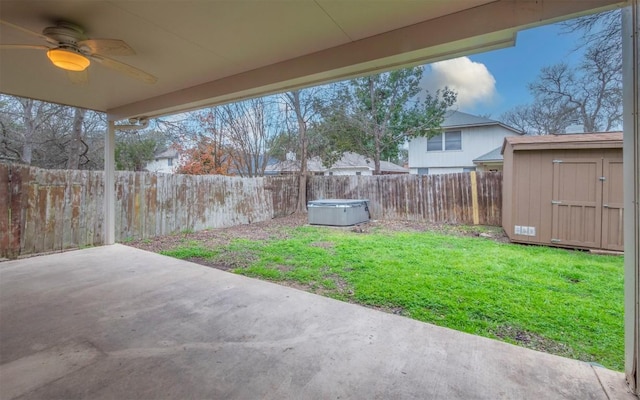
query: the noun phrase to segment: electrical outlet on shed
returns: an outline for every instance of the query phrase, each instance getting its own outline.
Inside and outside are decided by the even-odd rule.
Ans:
[[[515,225],[514,228],[514,235],[531,236],[536,236],[536,228],[534,227]]]

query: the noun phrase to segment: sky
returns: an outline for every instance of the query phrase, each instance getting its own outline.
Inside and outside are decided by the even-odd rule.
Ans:
[[[515,46],[432,64],[425,66],[425,75],[422,82],[425,87],[432,90],[446,85],[458,91],[458,100],[455,109],[477,115],[483,115],[499,120],[503,113],[517,105],[532,103],[533,99],[528,90],[527,85],[536,79],[542,67],[565,61],[573,66],[579,64],[582,52],[575,50],[580,38],[578,34],[563,34],[560,24],[555,24],[518,32]]]

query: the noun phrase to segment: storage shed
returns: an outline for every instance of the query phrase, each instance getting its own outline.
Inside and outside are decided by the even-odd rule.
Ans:
[[[515,242],[540,244],[576,248],[590,248],[623,251],[623,203],[622,132],[604,133],[509,137],[505,138],[502,151],[504,157],[502,226],[510,239]]]

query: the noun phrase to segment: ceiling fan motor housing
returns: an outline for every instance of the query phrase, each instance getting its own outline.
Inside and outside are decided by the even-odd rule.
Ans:
[[[76,47],[80,41],[87,39],[82,29],[78,26],[68,23],[61,23],[53,27],[48,27],[43,30],[43,34],[51,44],[63,46],[64,45]]]

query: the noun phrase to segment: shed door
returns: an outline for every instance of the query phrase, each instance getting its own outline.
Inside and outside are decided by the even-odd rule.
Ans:
[[[567,161],[554,160],[553,177],[552,216],[552,242],[561,245],[574,245],[580,247],[594,247],[599,248],[601,244],[602,202],[602,191],[600,183],[602,168],[602,159],[572,159]]]
[[[603,175],[604,179],[603,186],[602,237],[602,248],[612,250],[623,251],[623,163],[622,159],[605,159],[603,163]]]

